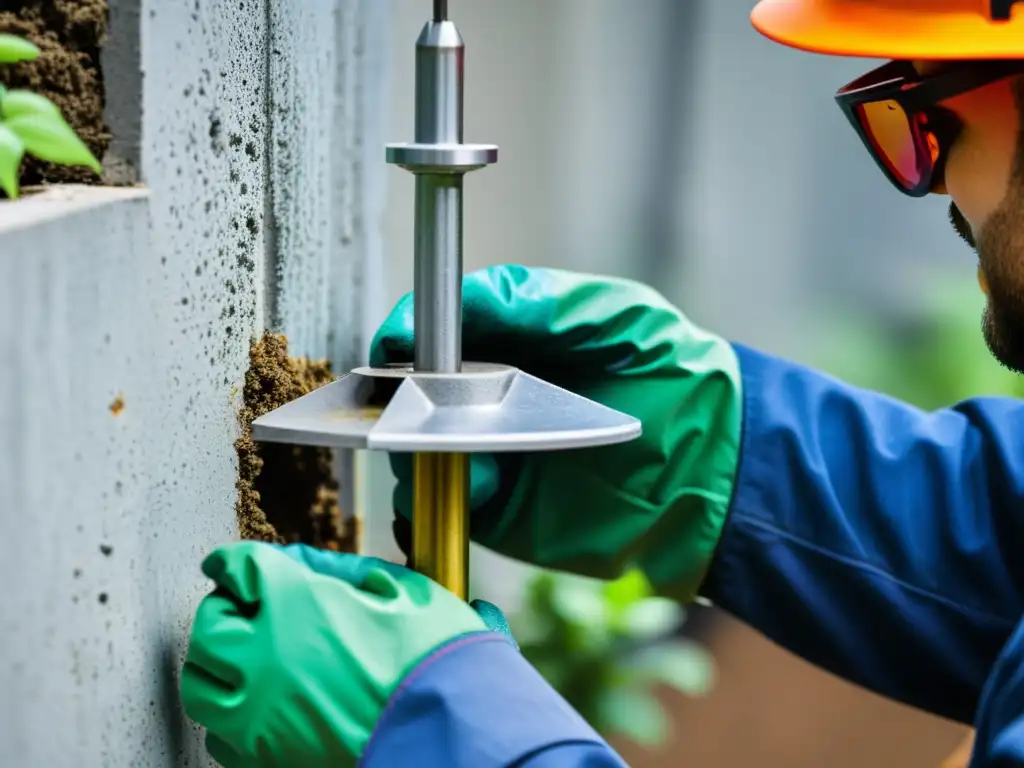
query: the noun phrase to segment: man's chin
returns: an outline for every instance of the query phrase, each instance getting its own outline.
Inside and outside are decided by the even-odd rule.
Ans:
[[[983,337],[990,352],[1001,365],[1014,372],[1024,374],[1024,328],[1001,322],[997,314],[992,309],[991,304],[985,309],[982,320]]]

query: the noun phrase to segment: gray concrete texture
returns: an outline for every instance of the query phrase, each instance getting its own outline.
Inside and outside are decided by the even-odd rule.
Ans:
[[[61,188],[0,205],[0,518],[7,532],[0,569],[6,588],[0,596],[0,766],[148,767],[208,764],[198,730],[182,717],[176,687],[192,613],[208,585],[197,569],[204,554],[237,536],[235,500],[237,413],[250,340],[266,327],[288,334],[293,354],[329,357],[339,370],[361,361],[373,318],[365,307],[381,290],[378,230],[384,138],[381,134],[389,7],[380,0],[244,0],[222,1],[114,0],[110,48],[104,54],[114,162],[142,184],[136,189]],[[338,470],[352,480],[352,456],[341,456]]]

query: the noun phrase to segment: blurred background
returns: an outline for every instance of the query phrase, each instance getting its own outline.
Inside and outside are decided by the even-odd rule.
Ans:
[[[833,92],[877,62],[833,59],[787,50],[760,37],[747,21],[754,0],[450,0],[450,12],[467,43],[466,140],[500,144],[500,163],[468,177],[465,210],[466,271],[495,263],[514,262],[620,275],[652,283],[700,323],[732,339],[823,368],[847,379],[935,408],[974,394],[1012,392],[1016,381],[988,358],[979,330],[980,301],[973,255],[948,226],[944,199],[911,200],[890,188],[832,101]],[[608,587],[530,571],[475,549],[473,557],[475,591],[506,608],[537,667],[610,738],[636,768],[677,765],[774,767],[937,766],[966,735],[963,729],[853,688],[800,662],[715,609],[695,608],[686,615],[651,598],[636,574]],[[430,10],[426,0],[396,0],[389,61],[392,80],[389,141],[409,141],[413,128],[414,42]],[[389,169],[384,243],[389,306],[411,287],[413,182],[403,170]],[[373,553],[396,557],[390,534],[391,477],[385,459],[370,453],[367,547]]]

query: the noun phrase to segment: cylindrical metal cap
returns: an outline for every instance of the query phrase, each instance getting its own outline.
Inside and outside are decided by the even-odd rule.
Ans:
[[[431,21],[424,26],[416,45],[415,142],[419,144],[461,144],[463,137],[463,80],[464,44],[456,25],[450,21],[436,22]]]

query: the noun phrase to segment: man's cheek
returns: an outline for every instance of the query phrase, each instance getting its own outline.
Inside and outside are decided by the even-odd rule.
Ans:
[[[945,183],[946,189],[973,231],[977,232],[1000,206],[1007,192],[1014,163],[1014,148],[993,131],[984,131],[968,126],[951,149],[945,166]]]
[[[953,200],[958,216],[952,218],[959,233],[964,227],[970,228],[972,224],[976,226],[984,220],[985,214],[983,201],[986,196],[979,176],[973,172],[970,160],[973,153],[961,150],[962,143],[958,142],[951,152],[946,164],[945,173],[945,182],[947,191]]]

